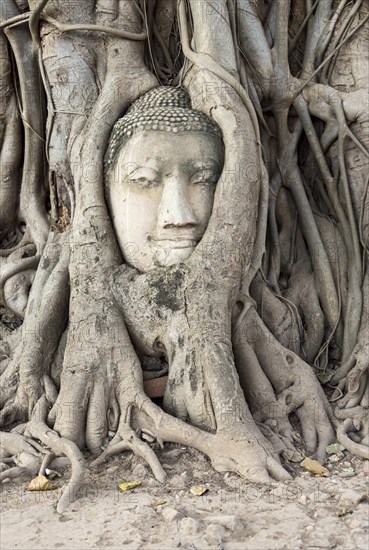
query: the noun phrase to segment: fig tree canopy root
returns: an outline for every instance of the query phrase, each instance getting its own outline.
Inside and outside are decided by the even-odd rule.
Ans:
[[[369,343],[368,74],[367,34],[369,25],[369,0],[353,4],[328,0],[279,2],[168,0],[88,0],[70,10],[68,4],[33,0],[7,3],[0,20],[0,166],[0,483],[42,475],[61,455],[70,461],[71,474],[56,508],[61,514],[77,496],[90,458],[90,467],[97,467],[113,456],[129,450],[146,460],[157,480],[164,484],[167,476],[154,450],[168,441],[194,447],[208,456],[215,470],[236,472],[250,482],[263,483],[290,478],[280,459],[296,451],[324,461],[327,446],[337,440],[351,453],[368,459]],[[201,240],[187,261],[141,274],[123,259],[104,196],[104,157],[113,127],[136,98],[159,86],[183,86],[191,96],[192,106],[214,120],[223,131],[224,165],[216,188],[211,216]],[[144,380],[167,376],[163,398],[152,401],[144,391]]]

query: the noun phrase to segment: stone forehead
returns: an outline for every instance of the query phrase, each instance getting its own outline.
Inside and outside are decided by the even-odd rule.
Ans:
[[[221,138],[222,134],[219,126],[203,113],[192,109],[190,97],[184,89],[171,87],[160,87],[150,91],[136,100],[128,110],[124,117],[118,120],[112,131],[107,151],[105,157],[105,172],[111,167],[118,152],[128,139],[138,132],[147,130],[179,133],[189,131],[203,132]]]

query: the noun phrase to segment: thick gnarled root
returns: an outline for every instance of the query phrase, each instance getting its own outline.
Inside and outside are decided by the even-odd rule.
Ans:
[[[236,472],[249,481],[259,483],[270,483],[273,479],[280,480],[290,479],[289,475],[280,464],[277,453],[273,449],[271,445],[260,432],[254,422],[250,419],[250,425],[242,424],[237,424],[232,434],[229,430],[220,430],[215,433],[209,433],[182,421],[177,418],[166,413],[148,399],[142,401],[140,408],[135,406],[135,424],[139,423],[140,429],[155,435],[156,440],[177,443],[195,448],[209,457],[215,470],[223,472],[228,471]],[[116,435],[102,454],[90,465],[95,467],[100,465],[111,456],[126,450],[131,450],[146,460],[150,466],[156,479],[164,483],[166,478],[166,474],[153,450],[144,442],[140,440],[135,432],[125,421],[120,426]]]
[[[365,424],[359,420],[356,420],[352,418],[346,418],[339,426],[337,430],[337,440],[349,451],[353,454],[364,458],[369,460],[369,446],[354,441],[349,435],[351,433],[359,432],[363,430],[363,426],[365,426],[366,435],[366,439],[368,439],[368,419]],[[366,415],[367,417],[367,410]]]
[[[332,416],[326,397],[320,387],[313,387],[318,385],[313,373],[306,376],[297,376],[291,386],[281,392],[278,396],[278,400],[284,404],[288,415],[294,412],[300,421],[302,435],[305,446],[308,452],[314,454],[319,461],[324,462],[326,455],[326,447],[335,440],[334,430],[331,422]],[[312,382],[316,382],[316,384],[311,385]],[[321,392],[317,392],[318,388]]]
[[[0,432],[0,459],[9,457],[23,453],[28,453],[36,457],[40,457],[40,453],[41,449],[37,442],[18,433]]]
[[[335,413],[336,417],[342,421],[337,428],[337,439],[343,446],[353,454],[365,458],[369,459],[369,422],[368,407],[357,406],[353,408],[336,409]]]
[[[319,461],[324,461],[326,454],[326,447],[335,440],[334,425],[334,420],[330,405],[312,369],[297,355],[284,347],[274,338],[256,312],[254,308],[250,307],[242,322],[236,328],[234,338],[236,342],[235,353],[241,384],[252,412],[258,421],[262,421],[274,429],[277,434],[287,438],[292,445],[300,440],[289,419],[291,414],[295,413],[300,422],[303,441],[308,452],[316,455]],[[253,336],[250,338],[250,327],[253,327]]]
[[[290,479],[290,476],[282,466],[279,461],[278,457],[273,448],[263,436],[256,434],[253,429],[250,435],[247,430],[240,428],[240,433],[232,436],[229,432],[222,431],[218,432],[212,436],[211,447],[206,453],[209,457],[215,470],[222,472],[230,471],[237,473],[242,477],[249,481],[257,483],[270,483],[274,480],[283,481]]]
[[[148,444],[138,437],[137,433],[131,426],[131,416],[133,405],[129,404],[126,408],[125,414],[121,415],[121,419],[116,433],[106,449],[105,449],[101,455],[92,462],[91,467],[97,467],[110,457],[119,453],[126,451],[131,451],[140,456],[149,464],[155,478],[161,483],[165,483],[166,479],[166,473],[162,467],[155,453]]]
[[[64,455],[71,461],[71,477],[57,505],[57,512],[61,514],[65,511],[69,504],[75,500],[79,489],[82,483],[85,470],[85,460],[82,453],[75,443],[59,436],[60,435],[48,427],[44,419],[45,419],[49,408],[49,404],[43,395],[38,402],[34,411],[33,418],[27,426],[25,434],[38,440],[42,443],[55,454],[60,455]]]
[[[337,406],[335,410],[335,417],[342,421],[337,430],[337,437],[341,444],[352,453],[365,458],[369,458],[369,421],[368,417],[369,405],[369,344],[359,344],[351,356],[336,372],[333,378],[333,382],[338,382],[338,387],[331,398],[332,402],[337,400]],[[337,398],[341,395],[342,396],[338,401]]]

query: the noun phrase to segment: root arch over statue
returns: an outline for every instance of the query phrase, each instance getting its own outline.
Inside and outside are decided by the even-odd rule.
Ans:
[[[278,456],[298,445],[300,429],[304,451],[324,461],[325,447],[336,438],[350,451],[368,459],[369,354],[368,205],[368,55],[364,37],[369,25],[369,2],[278,2],[169,0],[143,1],[84,1],[73,10],[57,0],[24,2],[8,0],[1,9],[1,112],[4,122],[1,132],[0,234],[1,328],[0,384],[2,481],[43,471],[55,455],[66,454],[72,463],[72,476],[57,507],[62,512],[76,495],[86,467],[84,449],[95,457],[91,467],[118,453],[131,449],[148,461],[156,478],[164,483],[166,475],[150,443],[172,441],[195,447],[209,456],[215,469],[234,471],[255,483],[288,478]],[[144,392],[144,379],[168,376],[162,407],[152,401]]]

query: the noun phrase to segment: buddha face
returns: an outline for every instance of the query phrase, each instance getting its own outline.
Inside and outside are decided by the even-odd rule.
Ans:
[[[201,239],[208,223],[212,209],[215,188],[223,166],[223,147],[220,140],[214,136],[199,132],[191,131],[179,134],[150,130],[139,132],[129,139],[119,152],[115,165],[108,175],[106,194],[113,224],[125,261],[140,271],[144,272],[160,267],[167,267],[187,259]]]

